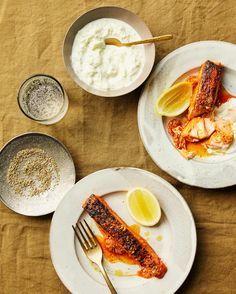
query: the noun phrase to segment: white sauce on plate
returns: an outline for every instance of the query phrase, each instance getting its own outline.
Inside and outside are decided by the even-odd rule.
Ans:
[[[227,154],[232,153],[236,151],[236,99],[234,98],[232,98],[225,103],[224,103],[218,108],[215,109],[215,120],[225,120],[230,122],[234,133],[234,139],[233,141],[227,150],[220,150],[220,154],[225,153]],[[208,153],[213,154],[219,154],[219,150],[216,150],[208,148]]]
[[[73,44],[71,58],[72,66],[79,79],[94,89],[106,91],[113,90],[117,90],[128,86],[138,78],[144,66],[145,57],[144,52],[144,46],[140,45],[127,47],[118,47],[110,45],[105,45],[104,40],[106,38],[116,38],[123,42],[128,42],[138,40],[140,40],[140,37],[136,31],[128,24],[120,20],[109,18],[103,18],[91,22],[78,31]]]

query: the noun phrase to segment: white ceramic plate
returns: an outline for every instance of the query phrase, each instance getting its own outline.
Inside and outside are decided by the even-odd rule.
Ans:
[[[53,217],[50,232],[50,246],[52,261],[57,273],[61,280],[70,292],[82,294],[94,293],[99,294],[110,293],[101,275],[87,259],[84,254],[75,237],[72,227],[79,218],[86,218],[89,222],[95,232],[96,226],[92,219],[82,210],[82,204],[89,195],[93,193],[102,196],[126,223],[130,225],[135,223],[128,213],[125,202],[125,196],[128,190],[134,187],[139,186],[146,188],[153,192],[159,200],[162,211],[162,217],[158,226],[150,228],[146,227],[141,227],[141,235],[146,236],[149,232],[148,241],[166,264],[169,269],[163,279],[151,278],[153,279],[146,279],[135,276],[125,276],[119,277],[114,274],[117,269],[127,273],[133,273],[137,271],[137,267],[118,263],[112,264],[105,261],[105,266],[113,283],[119,294],[140,294],[147,293],[152,294],[161,293],[170,294],[175,292],[185,280],[192,266],[196,250],[196,231],[194,221],[191,212],[186,203],[178,191],[167,182],[161,178],[153,174],[146,171],[134,168],[115,168],[113,169],[107,169],[96,172],[82,179],[71,189],[58,207]],[[156,236],[162,236],[162,240],[158,241]]]
[[[229,43],[218,41],[204,41],[189,44],[174,51],[168,55],[159,63],[149,79],[140,98],[138,108],[138,124],[141,137],[147,151],[157,165],[165,171],[180,181],[191,185],[206,188],[217,188],[229,186],[236,184],[236,153],[219,156],[212,156],[205,158],[196,157],[192,160],[186,160],[173,145],[166,131],[163,117],[157,116],[154,112],[154,105],[157,97],[179,77],[190,70],[199,66],[208,59],[215,61],[220,61],[224,66],[224,70],[222,80],[224,86],[231,94],[236,95],[236,45]]]

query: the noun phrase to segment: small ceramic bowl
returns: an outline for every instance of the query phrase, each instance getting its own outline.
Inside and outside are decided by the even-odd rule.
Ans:
[[[155,44],[148,44],[144,46],[145,54],[145,63],[142,71],[138,78],[132,82],[129,86],[116,90],[111,90],[107,91],[101,90],[96,89],[81,81],[74,71],[72,67],[71,60],[71,55],[74,39],[78,31],[84,27],[87,24],[95,20],[102,18],[112,18],[120,20],[127,23],[135,29],[142,39],[152,38],[152,34],[147,26],[138,16],[131,12],[125,9],[117,7],[100,7],[89,11],[82,15],[72,24],[67,33],[65,37],[63,49],[63,53],[64,61],[67,70],[74,81],[81,87],[88,92],[99,96],[110,97],[114,97],[123,95],[129,93],[137,88],[146,80],[150,73],[152,69],[155,59]]]
[[[46,134],[40,133],[26,133],[15,137],[5,144],[0,151],[0,200],[8,207],[12,210],[20,214],[30,216],[38,216],[48,214],[54,211],[59,203],[67,192],[72,188],[76,180],[75,167],[71,155],[65,146],[55,138]],[[35,148],[43,150],[50,159],[50,161],[55,161],[58,171],[58,181],[56,181],[55,174],[55,169],[53,165],[50,169],[54,171],[51,180],[55,188],[50,188],[37,195],[29,196],[28,186],[23,187],[21,195],[13,189],[20,180],[33,180],[32,188],[38,187],[42,184],[42,179],[38,180],[35,174],[27,175],[25,171],[29,162],[33,163],[38,158],[33,156],[25,157],[21,159],[20,164],[15,164],[15,175],[17,175],[13,188],[8,181],[8,172],[13,159],[20,151],[32,149],[30,148]],[[46,165],[41,171],[41,173],[46,169]]]

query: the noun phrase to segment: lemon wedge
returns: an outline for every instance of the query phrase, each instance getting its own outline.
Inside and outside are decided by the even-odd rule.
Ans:
[[[175,84],[171,87],[164,91],[158,98],[155,105],[155,109],[156,111],[159,115],[168,116],[170,117],[179,115],[182,113],[189,107],[190,103],[190,99],[192,95],[192,84],[189,82],[180,82]]]
[[[140,224],[146,226],[152,226],[156,224],[157,224],[160,219],[161,215],[161,211],[159,203],[157,199],[151,192],[146,189],[138,187],[131,190],[127,193],[127,204],[128,210],[133,219]]]

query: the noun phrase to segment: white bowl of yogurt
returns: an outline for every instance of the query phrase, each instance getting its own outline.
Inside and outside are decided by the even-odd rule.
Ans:
[[[134,90],[138,87],[146,80],[152,69],[155,58],[155,48],[154,44],[149,44],[126,47],[118,47],[105,44],[104,39],[113,37],[118,39],[122,42],[128,42],[143,39],[151,38],[152,34],[144,22],[136,15],[125,9],[117,7],[101,7],[89,11],[81,16],[72,24],[67,33],[64,42],[63,53],[65,65],[73,80],[86,91],[99,96],[112,97],[124,95]]]

